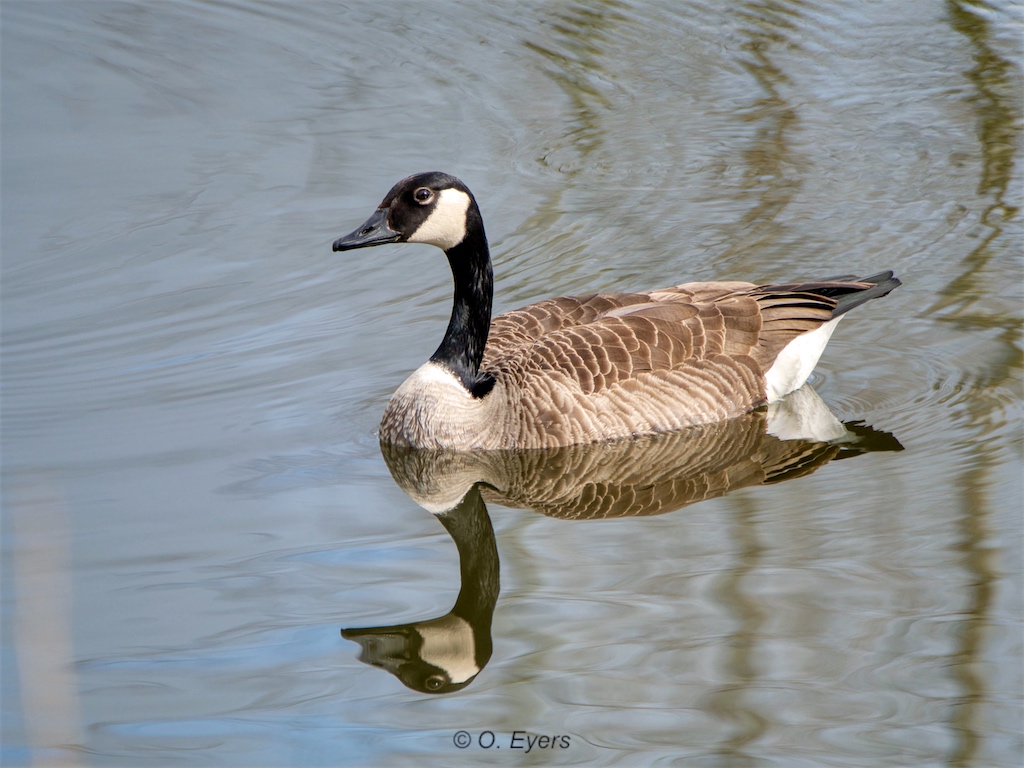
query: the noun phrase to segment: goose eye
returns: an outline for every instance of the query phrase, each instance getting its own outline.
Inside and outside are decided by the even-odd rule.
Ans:
[[[426,679],[426,686],[429,690],[436,691],[441,689],[444,685],[446,681],[441,675],[432,675]]]
[[[433,198],[434,194],[432,190],[426,187],[422,187],[415,190],[414,195],[415,200],[422,204],[428,203]]]

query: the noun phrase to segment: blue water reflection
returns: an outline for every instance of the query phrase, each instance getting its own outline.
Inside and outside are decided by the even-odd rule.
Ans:
[[[827,3],[744,2],[442,3],[5,2],[0,5],[0,330],[3,488],[0,760],[6,764],[456,765],[508,759],[479,746],[480,733],[493,732],[507,755],[512,734],[571,735],[571,746],[527,757],[557,764],[1019,766],[1021,755],[1021,387],[1020,50],[1016,7],[1007,2]],[[500,312],[548,296],[716,279],[771,281],[894,268],[905,285],[836,332],[812,385],[840,422],[862,421],[896,436],[904,452],[872,451],[775,485],[753,484],[664,515],[576,523],[487,501],[501,568],[490,659],[468,686],[444,696],[423,695],[364,663],[338,628],[407,625],[447,614],[459,600],[460,562],[451,535],[394,483],[373,433],[388,396],[438,342],[450,307],[450,276],[442,258],[416,246],[333,255],[330,241],[396,178],[435,167],[453,172],[473,188],[488,221]],[[452,740],[460,729],[475,740],[462,750]]]

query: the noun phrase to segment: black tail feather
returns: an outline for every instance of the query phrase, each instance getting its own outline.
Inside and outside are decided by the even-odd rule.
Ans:
[[[774,297],[785,297],[788,292],[795,299],[807,300],[809,296],[825,297],[835,302],[832,318],[837,317],[854,308],[872,299],[884,296],[901,284],[900,280],[894,276],[892,271],[885,271],[867,277],[843,276],[813,282],[765,285],[764,289]]]
[[[900,285],[901,281],[889,270],[866,277],[856,279],[856,282],[873,284],[871,288],[850,292],[836,297],[838,303],[832,316],[837,317],[854,308],[870,300],[884,296]]]

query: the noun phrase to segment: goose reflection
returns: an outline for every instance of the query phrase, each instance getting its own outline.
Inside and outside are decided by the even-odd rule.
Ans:
[[[470,683],[489,661],[492,651],[491,622],[499,591],[499,562],[493,528],[478,486],[473,485],[450,510],[440,512],[437,517],[456,543],[460,564],[461,588],[453,608],[447,614],[434,619],[392,626],[342,630],[342,636],[362,645],[361,661],[389,670],[409,688],[426,693],[448,693],[461,689]]]
[[[856,422],[841,423],[808,385],[780,402],[732,420],[644,438],[550,449],[461,453],[380,445],[393,479],[419,505],[434,513],[454,540],[460,559],[461,589],[452,611],[438,618],[399,625],[342,630],[342,636],[362,645],[361,661],[388,670],[410,688],[427,693],[448,693],[466,687],[486,665],[492,654],[491,622],[499,591],[498,551],[485,501],[534,510],[552,517],[574,520],[659,515],[742,488],[779,482],[811,474],[829,461],[868,452],[903,450],[896,437]]]

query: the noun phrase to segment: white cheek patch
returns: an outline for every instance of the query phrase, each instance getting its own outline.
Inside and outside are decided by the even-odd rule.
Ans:
[[[422,660],[445,671],[452,683],[462,683],[479,673],[480,669],[475,662],[475,634],[471,626],[466,620],[451,613],[441,618],[421,623],[417,628],[423,639],[420,654]]]
[[[446,250],[456,246],[465,239],[467,213],[470,203],[470,197],[463,191],[456,189],[445,189],[440,192],[433,210],[424,223],[408,238],[407,242],[431,244]]]

